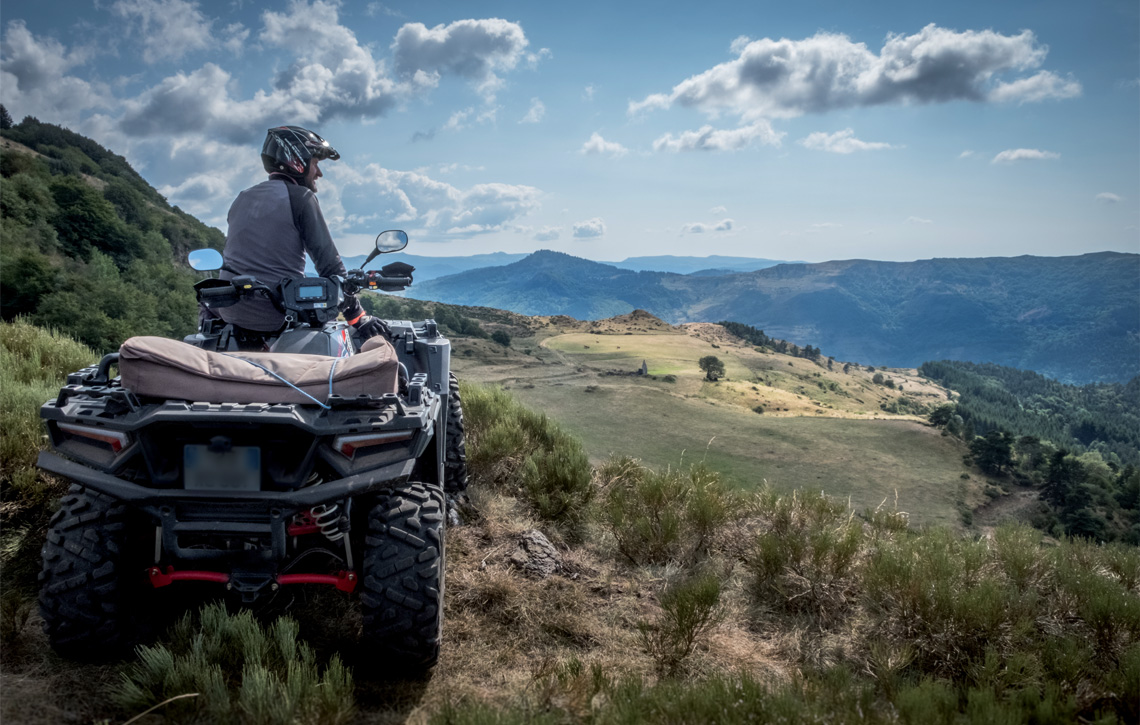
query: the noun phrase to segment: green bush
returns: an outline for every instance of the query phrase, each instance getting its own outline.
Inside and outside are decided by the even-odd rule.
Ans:
[[[833,623],[854,604],[858,586],[856,563],[864,537],[863,525],[844,504],[819,493],[795,491],[789,498],[766,489],[757,494],[754,503],[755,514],[767,523],[767,529],[758,535],[747,566],[753,576],[752,589],[757,602],[791,614],[808,614],[824,625]]]
[[[643,646],[653,658],[659,675],[672,677],[677,675],[698,642],[723,618],[724,609],[721,603],[721,578],[710,571],[682,577],[669,584],[657,597],[663,612],[655,623],[639,622],[639,630]]]
[[[702,556],[712,536],[740,508],[737,496],[724,486],[718,474],[700,465],[691,466],[688,472],[672,469],[658,472],[645,467],[632,459],[619,457],[610,459],[598,469],[598,477],[604,492],[602,519],[615,537],[619,551],[636,565],[670,563],[690,564]]]
[[[256,621],[248,610],[230,616],[222,603],[204,606],[195,619],[188,613],[174,626],[166,643],[137,648],[138,660],[125,671],[113,699],[127,712],[142,712],[181,695],[197,694],[162,705],[162,715],[166,721],[288,725],[309,723],[318,724],[349,722],[355,712],[353,676],[335,653],[322,672],[312,648],[298,640],[299,627],[290,617],[282,617],[266,628]]]
[[[594,495],[590,464],[580,442],[542,414],[529,410],[500,388],[476,386],[461,383],[461,394],[464,402],[465,432],[468,448],[468,470],[473,485],[484,485],[521,496],[543,519],[564,526],[568,535],[577,535]]]

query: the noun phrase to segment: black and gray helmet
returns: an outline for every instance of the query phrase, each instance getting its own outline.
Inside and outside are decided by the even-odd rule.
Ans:
[[[304,178],[309,171],[311,160],[336,160],[340,158],[339,153],[324,139],[312,131],[296,126],[282,126],[269,129],[263,147],[261,156],[265,170],[270,173],[282,173],[293,177]]]

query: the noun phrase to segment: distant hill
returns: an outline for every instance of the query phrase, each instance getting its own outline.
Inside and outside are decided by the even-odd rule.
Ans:
[[[722,274],[754,271],[785,263],[784,261],[756,258],[713,255],[705,257],[665,255],[631,257],[619,262],[602,262],[619,268],[635,271],[652,271],[682,274]]]
[[[681,274],[720,275],[759,270],[784,263],[780,261],[756,258],[716,256],[696,257],[663,255],[665,256],[632,257],[619,262],[601,262],[625,270],[668,272]],[[385,256],[382,262],[403,261],[416,267],[416,281],[424,281],[477,269],[508,265],[526,258],[529,254],[523,253],[513,254],[497,252],[496,253],[465,256],[447,256],[435,257],[401,253]],[[367,255],[342,258],[348,268],[360,267]],[[307,268],[313,273],[311,262]]]
[[[1140,373],[1140,255],[1107,252],[1068,257],[940,259],[901,263],[854,260],[809,264],[783,264],[754,272],[711,276],[632,271],[544,250],[505,267],[476,270],[419,284],[410,291],[415,297],[463,305],[496,307],[530,315],[566,315],[581,319],[600,319],[642,308],[672,323],[732,320],[752,325],[775,337],[820,347],[826,356],[911,368],[927,360],[950,359],[992,363],[1031,370],[1067,383],[1124,382]]]
[[[499,252],[487,254],[464,256],[430,257],[401,252],[392,254],[384,254],[368,266],[377,267],[396,261],[401,261],[416,267],[414,277],[417,283],[437,278],[456,274],[480,268],[502,266],[516,262],[528,256],[524,253],[514,254]],[[360,268],[367,255],[341,257],[348,269]],[[308,273],[315,274],[311,261],[306,260]]]

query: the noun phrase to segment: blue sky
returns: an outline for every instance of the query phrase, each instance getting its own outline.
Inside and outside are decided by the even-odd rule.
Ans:
[[[1106,250],[1140,252],[1140,7],[1134,2],[720,2],[684,3],[388,2],[120,0],[38,2],[5,0],[1,21],[0,98],[18,122],[25,114],[70,127],[124,155],[169,201],[224,229],[227,208],[238,191],[264,177],[257,152],[268,126],[293,123],[314,129],[337,147],[343,159],[325,165],[319,198],[343,254],[362,254],[377,231],[396,226],[410,232],[414,254],[450,255],[554,249],[601,261],[656,254],[733,255],[814,261],[854,258],[897,260],[969,256],[1064,255]]]

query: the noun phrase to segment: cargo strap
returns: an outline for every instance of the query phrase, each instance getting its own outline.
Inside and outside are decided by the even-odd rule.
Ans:
[[[228,357],[246,362],[260,369],[312,401],[319,406],[326,410],[330,410],[331,406],[318,400],[282,376],[260,364],[238,356],[227,353],[219,353]],[[339,358],[333,358],[328,381],[329,389],[329,396],[331,397],[333,393],[333,378]]]

